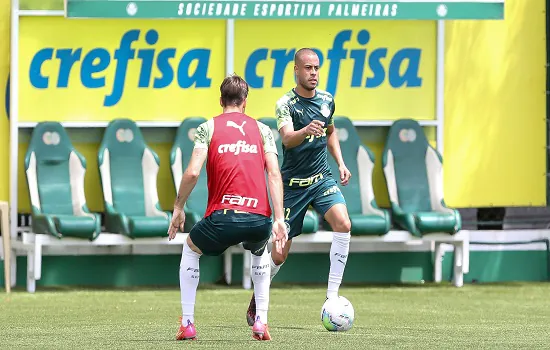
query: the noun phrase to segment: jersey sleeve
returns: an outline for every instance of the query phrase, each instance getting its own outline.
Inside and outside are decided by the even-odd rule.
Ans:
[[[208,149],[208,148],[210,141],[210,131],[207,122],[204,122],[197,127],[194,138],[194,148],[197,148]]]
[[[273,133],[270,127],[260,122],[258,122],[258,126],[262,137],[264,150],[264,153],[273,153],[278,154]]]
[[[334,125],[334,119],[335,105],[334,100],[333,100],[331,111],[331,113],[329,117],[328,123],[329,127],[330,125]]]
[[[291,116],[289,107],[286,99],[282,99],[277,102],[276,108],[277,128],[279,130],[286,125],[291,124],[292,124],[292,116]]]

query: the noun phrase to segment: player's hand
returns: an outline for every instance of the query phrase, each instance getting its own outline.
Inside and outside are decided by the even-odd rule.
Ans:
[[[170,240],[174,239],[178,230],[183,233],[184,232],[185,214],[184,210],[179,208],[174,208],[173,214],[169,229],[168,231],[169,239]]]
[[[272,226],[273,241],[275,244],[275,249],[278,254],[283,254],[283,249],[285,246],[288,238],[288,234],[287,225],[283,220],[275,220]]]
[[[345,186],[348,184],[349,180],[351,177],[352,176],[350,172],[345,165],[343,165],[339,167],[340,177],[341,183],[344,187]]]
[[[318,120],[314,120],[304,128],[307,135],[320,136],[322,136],[324,132],[323,128],[324,126],[324,122]]]

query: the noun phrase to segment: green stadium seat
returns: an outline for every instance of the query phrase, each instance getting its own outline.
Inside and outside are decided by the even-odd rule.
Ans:
[[[376,202],[372,185],[372,175],[374,167],[375,158],[371,150],[361,142],[356,129],[351,120],[345,117],[334,117],[335,125],[338,135],[341,150],[344,161],[352,176],[347,186],[339,186],[343,195],[346,200],[347,208],[351,223],[351,235],[383,235],[390,231],[391,224],[391,219],[388,211],[378,207]],[[333,157],[329,153],[328,158],[331,171],[337,182],[339,183],[339,169]]]
[[[174,143],[171,150],[170,157],[170,162],[176,193],[179,189],[182,176],[191,158],[194,146],[194,139],[196,128],[201,124],[207,120],[201,117],[193,117],[187,118],[182,122],[177,131]],[[206,166],[203,166],[197,183],[189,197],[185,205],[184,210],[186,214],[186,220],[184,229],[187,233],[203,217],[207,207],[208,197]]]
[[[101,222],[99,214],[90,212],[86,204],[84,189],[84,180],[86,169],[86,162],[84,158],[73,146],[70,139],[62,125],[56,122],[42,122],[37,125],[33,131],[25,157],[24,163],[31,204],[32,231],[36,234],[50,234],[58,238],[67,237],[86,238],[90,240],[95,240],[101,232]]]
[[[271,128],[275,139],[278,153],[279,166],[283,165],[282,164],[283,158],[283,154],[282,141],[279,133],[277,127],[277,122],[275,118],[266,117],[258,120]],[[306,234],[316,233],[319,229],[319,220],[318,215],[311,209],[306,212],[304,219],[302,231]]]
[[[394,220],[398,226],[419,237],[428,233],[446,233],[453,234],[461,230],[461,218],[459,212],[446,206],[443,196],[443,171],[441,155],[429,144],[422,128],[415,120],[404,119],[394,122],[390,129],[383,154],[383,168],[389,195]]]
[[[159,204],[157,188],[157,176],[160,162],[157,154],[146,145],[140,130],[134,122],[128,119],[117,119],[110,122],[105,131],[98,153],[98,161],[103,191],[106,215],[106,230],[113,233],[121,233],[133,238],[144,237],[165,237],[171,220],[171,213],[162,211]]]

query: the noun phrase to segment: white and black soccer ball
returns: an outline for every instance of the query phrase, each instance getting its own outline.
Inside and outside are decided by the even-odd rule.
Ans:
[[[327,299],[323,305],[321,311],[321,320],[324,327],[329,331],[339,331],[341,332],[350,330],[352,328],[354,321],[354,310],[353,306],[349,300],[343,296],[339,296],[338,298]]]

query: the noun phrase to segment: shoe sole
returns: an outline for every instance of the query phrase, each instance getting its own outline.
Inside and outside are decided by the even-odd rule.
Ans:
[[[253,333],[252,338],[253,336],[253,339],[261,341],[267,341],[271,339],[264,339],[264,333]]]
[[[181,337],[182,334],[181,333],[177,335],[176,338],[177,341],[191,340],[195,340],[197,339],[197,335],[195,335],[191,337],[187,336],[188,337]]]
[[[179,339],[178,338],[175,340],[182,341],[192,341],[197,340],[197,337],[195,336],[193,337],[187,337]]]

